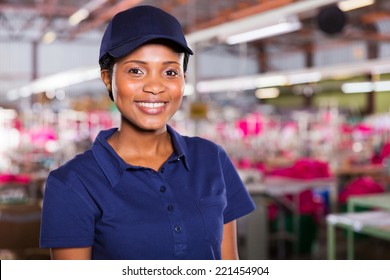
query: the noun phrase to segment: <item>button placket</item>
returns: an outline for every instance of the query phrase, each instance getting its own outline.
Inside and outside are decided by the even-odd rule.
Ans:
[[[184,230],[182,221],[182,217],[180,209],[177,204],[174,193],[168,182],[164,178],[168,171],[166,166],[162,168],[157,172],[154,170],[150,170],[150,175],[151,183],[155,186],[155,190],[159,193],[159,196],[167,214],[167,221],[170,225],[173,233],[174,243],[174,249],[175,255],[183,255],[187,253],[187,237]]]

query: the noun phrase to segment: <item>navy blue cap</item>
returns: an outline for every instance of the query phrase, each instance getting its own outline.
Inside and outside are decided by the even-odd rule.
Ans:
[[[176,43],[186,53],[193,54],[192,50],[188,47],[181,25],[177,19],[161,9],[152,6],[144,5],[140,5],[129,9],[116,14],[109,23],[103,36],[100,48],[99,61],[107,53],[116,58],[126,55],[147,42],[156,39],[165,39]]]

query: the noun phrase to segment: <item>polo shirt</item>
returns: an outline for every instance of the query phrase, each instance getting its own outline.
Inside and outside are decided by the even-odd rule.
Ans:
[[[127,163],[117,154],[107,141],[117,128],[101,131],[90,149],[72,159],[57,169],[50,172],[45,187],[42,214],[40,245],[47,248],[68,248],[92,246],[92,259],[170,259],[221,259],[221,245],[223,230],[223,225],[251,212],[255,207],[253,202],[227,154],[221,146],[202,138],[183,136],[176,132],[172,127],[168,126],[174,148],[174,152],[158,171],[140,166],[134,166]]]

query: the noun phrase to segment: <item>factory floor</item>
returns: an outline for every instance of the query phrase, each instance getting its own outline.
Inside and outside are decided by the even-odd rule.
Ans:
[[[275,260],[328,260],[327,249],[327,230],[325,221],[323,218],[316,226],[315,238],[311,243],[310,250],[304,249],[294,249],[294,244],[290,241],[281,241],[273,238],[273,232],[270,235],[268,254],[268,259]],[[354,259],[359,260],[390,260],[390,241],[363,235],[355,235],[354,242]],[[336,259],[341,260],[347,260],[347,240],[345,230],[337,228],[336,231]],[[245,239],[240,239],[238,240],[240,259],[246,260],[245,243]],[[310,240],[306,240],[306,242],[310,242]]]

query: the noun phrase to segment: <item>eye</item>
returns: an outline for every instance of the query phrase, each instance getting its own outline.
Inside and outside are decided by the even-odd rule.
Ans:
[[[178,71],[170,69],[171,70],[168,70],[164,73],[168,76],[173,76],[171,77],[178,76]]]
[[[128,73],[134,74],[136,75],[140,75],[144,73],[138,68],[130,68],[128,71]]]

